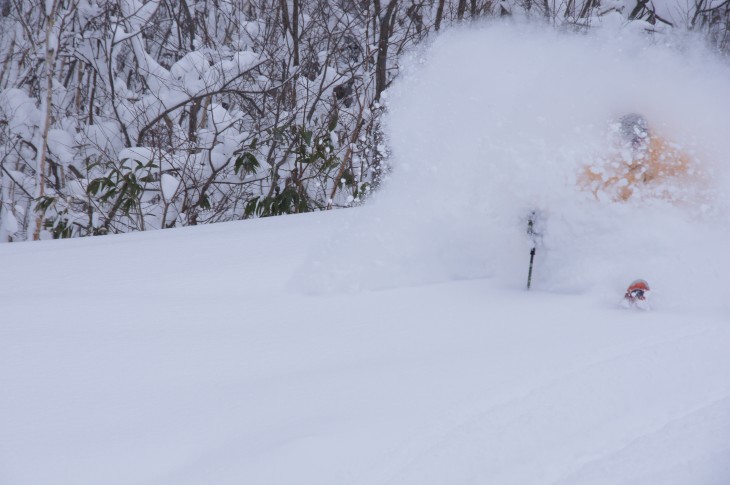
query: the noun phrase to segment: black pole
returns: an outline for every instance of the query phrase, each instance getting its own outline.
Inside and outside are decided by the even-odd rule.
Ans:
[[[530,262],[528,275],[527,284],[527,290],[530,290],[533,267],[534,258],[536,253],[536,249],[537,248],[533,247],[530,252]]]

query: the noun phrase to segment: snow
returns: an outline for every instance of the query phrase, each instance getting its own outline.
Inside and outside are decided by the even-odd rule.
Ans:
[[[67,165],[73,163],[74,153],[73,146],[74,144],[72,135],[66,131],[59,129],[50,129],[48,135],[48,146],[52,154],[56,156],[58,160],[61,164]]]
[[[730,255],[715,245],[730,236],[727,219],[730,167],[725,162],[730,143],[722,128],[729,125],[730,98],[711,95],[730,77],[728,68],[691,43],[680,50],[623,32],[604,31],[595,36],[570,36],[528,27],[516,28],[490,25],[442,35],[428,51],[414,54],[401,79],[390,91],[388,130],[395,171],[369,209],[375,214],[366,221],[342,232],[341,243],[325,248],[310,265],[317,270],[306,273],[314,292],[318,288],[376,289],[460,278],[496,277],[512,288],[524,285],[524,275],[516,271],[530,248],[524,235],[527,213],[538,208],[548,220],[535,274],[537,287],[553,292],[593,292],[609,299],[636,277],[664,282],[656,297],[678,310],[712,307],[727,311],[730,293],[719,268],[730,267]],[[670,180],[625,203],[611,203],[609,197],[578,188],[578,176],[584,168],[600,169],[603,159],[610,150],[611,125],[621,114],[642,112],[654,130],[695,158],[702,174],[700,181]],[[665,191],[669,191],[675,201],[659,196]]]
[[[234,61],[233,61],[236,66],[239,73],[245,72],[253,67],[257,63],[261,62],[261,56],[251,51],[241,51],[234,54]]]
[[[14,235],[18,231],[19,227],[17,220],[11,211],[9,211],[3,207],[2,212],[2,228],[6,233],[10,235]]]
[[[112,30],[113,34],[112,40],[114,44],[118,44],[124,42],[124,41],[140,35],[139,31],[126,32],[123,27],[119,25],[115,25]]]
[[[189,82],[198,80],[201,74],[209,68],[208,60],[203,53],[196,51],[188,53],[170,67],[170,74],[176,79],[183,79],[190,78]],[[197,87],[197,89],[191,89],[191,92],[195,92],[201,88]]]
[[[730,439],[728,328],[722,314],[682,314],[660,309],[650,313],[631,312],[605,305],[598,297],[506,289],[494,279],[460,281],[371,292],[309,296],[300,292],[291,273],[333,229],[364,217],[360,209],[152,233],[2,247],[2,258],[14,281],[3,280],[0,352],[1,464],[8,483],[201,483],[465,483],[469,480],[493,483],[602,483],[628,483],[641,479],[655,483],[725,483]],[[47,290],[35,293],[35,276],[25,268],[48,267]]]
[[[33,129],[40,123],[40,113],[34,102],[24,91],[14,88],[9,88],[0,93],[0,111],[8,121],[8,126],[11,132],[20,136],[26,139],[31,139]]]
[[[133,147],[131,148],[125,148],[120,151],[118,155],[119,160],[130,160],[139,162],[143,164],[147,164],[151,161],[156,159],[154,149],[146,147]]]
[[[730,479],[730,305],[722,274],[728,266],[726,208],[728,99],[710,96],[729,71],[703,51],[607,40],[616,35],[568,37],[535,30],[489,26],[447,33],[412,58],[407,72],[388,93],[388,131],[394,172],[380,193],[362,208],[142,233],[0,246],[0,430],[1,481],[13,484],[323,484],[605,484],[726,485]],[[576,172],[605,154],[610,121],[627,110],[645,113],[652,125],[698,159],[710,179],[685,187],[679,200],[648,195],[626,202],[598,200],[576,186]],[[530,245],[524,229],[529,209],[539,209],[543,231],[531,292],[524,289]],[[627,283],[641,276],[652,284],[652,312],[623,310],[618,303]],[[145,147],[127,150],[126,157],[144,156]]]
[[[166,173],[162,173],[160,180],[160,185],[163,196],[165,200],[169,201],[173,199],[180,185],[180,180],[173,176]]]
[[[125,13],[128,17],[126,20],[138,30],[147,24],[156,11],[159,6],[159,0],[153,0],[143,3],[137,0],[130,0],[121,3]]]
[[[84,126],[83,136],[88,142],[89,148],[85,148],[88,152],[97,155],[108,152],[113,153],[120,152],[123,148],[123,143],[121,133],[113,123],[109,122],[100,122],[97,124]]]

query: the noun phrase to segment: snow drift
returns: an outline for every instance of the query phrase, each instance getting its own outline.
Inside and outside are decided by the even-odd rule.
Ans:
[[[726,219],[730,173],[725,159],[730,147],[725,127],[730,126],[730,97],[722,93],[730,75],[728,67],[692,39],[648,35],[610,26],[585,34],[572,34],[528,26],[488,24],[450,31],[407,59],[403,74],[387,93],[388,110],[387,132],[392,153],[392,173],[383,190],[356,218],[367,220],[346,226],[337,242],[316,258],[309,287],[316,292],[338,288],[365,289],[456,279],[494,277],[510,288],[525,284],[530,243],[525,233],[527,213],[537,209],[543,217],[543,235],[536,262],[535,288],[560,292],[591,292],[611,305],[631,280],[641,276],[654,284],[654,297],[661,306],[678,309],[709,305],[726,308],[728,293],[720,268],[730,266],[730,255],[722,248],[730,230]],[[672,181],[670,200],[649,193],[618,203],[579,188],[578,173],[610,151],[610,139],[617,118],[632,111],[645,115],[654,130],[695,160],[700,173],[695,181]]]

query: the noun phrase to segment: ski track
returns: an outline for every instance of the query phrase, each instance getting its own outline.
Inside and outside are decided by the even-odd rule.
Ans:
[[[608,368],[607,374],[612,374],[611,367],[606,364],[630,362],[635,355],[641,360],[661,349],[673,353],[677,343],[687,343],[692,340],[714,340],[707,337],[718,332],[727,334],[728,330],[723,324],[697,332],[683,332],[679,335],[613,353],[607,356],[590,360],[541,384],[529,386],[527,390],[496,401],[490,398],[476,398],[446,412],[445,417],[437,418],[437,423],[427,427],[421,432],[416,434],[387,454],[389,465],[377,466],[378,470],[361,480],[353,482],[361,485],[370,484],[402,484],[409,476],[409,472],[424,462],[448,449],[450,441],[460,448],[465,443],[473,443],[479,448],[479,441],[463,437],[472,434],[475,428],[488,428],[489,423],[496,423],[496,427],[508,428],[511,422],[520,415],[509,417],[513,409],[521,407],[530,411],[540,405],[530,403],[561,387],[572,389],[577,387],[571,384],[583,375],[594,376],[600,368]],[[536,482],[529,479],[525,481],[513,481],[509,475],[501,478],[506,481],[490,483],[549,483],[553,485],[562,485],[565,479],[583,470],[607,460],[649,436],[656,435],[673,423],[685,420],[707,408],[730,399],[730,391],[720,397],[712,399],[688,411],[679,412],[665,418],[655,426],[637,427],[616,446],[592,456],[581,458],[574,467],[566,471],[561,467],[555,467],[558,478],[553,477],[547,482],[543,477]],[[546,398],[547,404],[556,401]]]
[[[609,475],[608,471],[616,468],[609,465],[615,465],[617,461],[628,461],[628,458],[621,456],[640,446],[646,442],[658,438],[661,442],[666,433],[682,424],[687,424],[690,418],[695,418],[699,415],[706,415],[715,408],[719,408],[720,412],[723,413],[724,423],[719,426],[726,428],[725,432],[730,431],[730,393],[722,397],[699,406],[687,412],[669,419],[656,429],[639,434],[635,438],[600,455],[578,464],[573,470],[568,472],[561,478],[550,483],[550,485],[562,485],[594,483],[611,483],[610,478],[595,478]],[[723,451],[730,452],[730,448]],[[730,463],[727,468],[730,472]]]

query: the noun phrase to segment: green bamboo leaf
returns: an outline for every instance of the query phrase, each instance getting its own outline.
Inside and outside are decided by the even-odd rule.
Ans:
[[[328,124],[327,129],[330,132],[334,131],[337,126],[338,122],[338,115],[336,111],[335,111],[330,119]]]
[[[240,171],[244,174],[254,174],[260,168],[260,164],[256,158],[252,153],[246,152],[238,157],[234,165],[234,173],[238,174]]]

